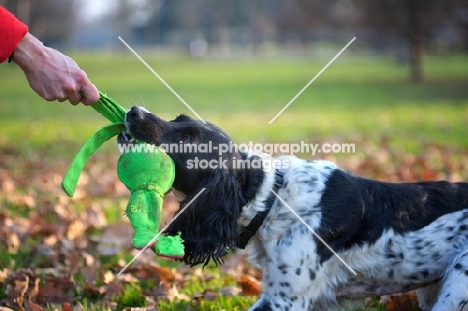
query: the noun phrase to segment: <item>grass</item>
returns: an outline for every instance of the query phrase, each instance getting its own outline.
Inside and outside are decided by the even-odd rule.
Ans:
[[[407,66],[395,64],[392,58],[352,56],[345,54],[336,61],[271,125],[267,124],[327,62],[330,58],[265,60],[258,59],[221,61],[209,60],[202,61],[185,58],[159,57],[142,52],[145,59],[203,118],[220,126],[237,142],[313,142],[332,141],[356,142],[357,153],[367,156],[360,148],[360,142],[370,142],[378,146],[383,136],[389,141],[388,148],[399,150],[404,154],[425,154],[428,141],[450,148],[455,151],[468,149],[467,129],[468,115],[468,56],[427,57],[425,65],[427,80],[424,84],[409,84]],[[0,66],[0,89],[1,95],[0,116],[3,132],[0,138],[0,146],[14,145],[19,151],[19,156],[25,158],[39,156],[70,161],[78,149],[91,134],[107,122],[90,108],[82,106],[72,107],[68,104],[43,101],[30,90],[22,73],[14,65],[4,64]],[[143,105],[164,118],[169,119],[180,113],[192,114],[154,75],[128,51],[113,54],[83,53],[72,55],[100,90],[108,94],[124,106]],[[201,300],[197,305],[196,310],[244,310],[253,303],[255,297],[221,297],[211,302]],[[185,294],[191,296],[206,289],[226,286],[221,279],[208,281],[188,281],[184,289]],[[12,256],[3,254],[0,261],[9,262],[14,268],[26,267],[36,261],[26,250]],[[141,291],[128,287],[118,302],[122,307],[134,300],[141,302]],[[189,303],[160,301],[162,310],[186,310]],[[106,216],[114,220],[120,216],[119,205],[110,203]],[[103,152],[116,153],[113,144],[107,144]],[[101,261],[103,265],[112,266],[117,257]],[[206,271],[216,275],[220,270],[209,266]],[[13,164],[8,169],[13,171],[25,168]],[[338,160],[350,155],[337,155]],[[152,285],[142,283],[140,289]]]
[[[465,86],[468,79],[468,71],[463,69],[468,57],[437,58],[429,57],[426,63],[427,83],[419,85],[407,83],[407,66],[397,65],[389,58],[340,57],[271,125],[266,125],[326,63],[328,59],[320,59],[240,61],[195,61],[188,59],[161,59],[142,54],[147,61],[202,117],[219,125],[232,135],[236,142],[257,141],[279,141],[312,140],[357,135],[365,135],[372,139],[383,133],[392,137],[397,145],[406,145],[407,141],[429,138],[438,142],[468,146],[468,141],[463,138],[464,125],[468,119],[467,99],[468,90]],[[0,143],[8,139],[40,145],[48,145],[52,142],[81,142],[99,126],[106,122],[92,110],[86,107],[71,108],[66,104],[48,103],[40,99],[29,89],[21,72],[12,65],[3,65],[0,80],[2,87],[2,103],[0,118],[10,137],[1,136]],[[193,114],[137,59],[128,53],[113,55],[80,54],[75,56],[77,61],[87,72],[99,89],[107,93],[126,107],[137,104],[145,106],[166,118],[171,118],[180,113]]]

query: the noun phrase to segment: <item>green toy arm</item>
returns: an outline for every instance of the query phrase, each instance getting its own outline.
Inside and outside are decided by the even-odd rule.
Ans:
[[[124,108],[117,104],[113,99],[109,97],[105,94],[100,91],[100,98],[98,102],[94,103],[91,107],[101,114],[111,122],[114,123],[123,123],[124,121],[126,112]]]
[[[100,97],[99,101],[90,106],[113,123],[104,127],[99,130],[88,140],[75,157],[62,182],[62,187],[68,196],[72,197],[74,193],[80,175],[88,159],[104,142],[126,130],[125,126],[123,123],[126,111],[112,99],[100,91]]]
[[[75,157],[66,174],[62,182],[62,189],[66,192],[68,196],[73,197],[79,177],[89,157],[105,142],[111,138],[121,133],[127,129],[123,123],[117,123],[105,126],[99,130],[88,140]]]

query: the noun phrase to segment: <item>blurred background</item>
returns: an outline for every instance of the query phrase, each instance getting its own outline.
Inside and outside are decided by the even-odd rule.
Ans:
[[[411,80],[421,82],[424,78],[422,58],[426,52],[440,55],[446,53],[465,53],[468,48],[468,3],[458,0],[438,1],[434,0],[394,1],[347,0],[329,1],[285,0],[225,1],[203,0],[119,0],[115,1],[97,0],[1,0],[0,4],[6,7],[30,27],[30,31],[47,44],[67,50],[88,50],[99,51],[125,48],[115,37],[122,36],[133,47],[151,49],[160,52],[185,52],[194,57],[227,58],[258,56],[310,56],[320,51],[320,45],[341,43],[355,36],[359,39],[356,44],[361,52],[372,54],[392,54],[397,61],[411,63]]]
[[[393,182],[442,179],[452,181],[468,181],[468,2],[461,0],[349,0],[327,1],[305,0],[114,0],[0,0],[0,5],[4,6],[29,26],[30,32],[49,46],[73,57],[99,89],[115,99],[123,106],[142,105],[168,120],[183,112],[195,117],[119,40],[120,35],[203,118],[221,127],[238,143],[326,143],[353,143],[357,147],[354,154],[298,154],[307,159],[321,158],[335,161],[344,168],[369,177]],[[123,214],[129,193],[118,180],[114,169],[118,156],[114,142],[108,143],[92,157],[81,177],[75,198],[66,197],[60,187],[61,180],[75,154],[87,139],[107,122],[91,108],[41,100],[30,88],[17,65],[5,63],[0,65],[0,216],[0,270],[0,303],[8,298],[1,289],[24,276],[23,268],[31,267],[28,278],[38,280],[39,304],[67,302],[75,305],[84,299],[108,307],[122,306],[128,297],[138,296],[148,303],[164,303],[147,297],[163,295],[180,302],[164,305],[164,310],[187,310],[187,304],[215,306],[220,310],[244,310],[255,298],[216,299],[217,295],[258,295],[260,271],[252,269],[242,256],[231,256],[225,268],[191,269],[179,264],[155,259],[151,253],[141,258],[123,281],[111,278],[133,255],[129,245],[132,232]],[[271,125],[266,124],[355,36],[355,41]],[[178,203],[170,195],[166,197],[164,222],[172,217]],[[376,310],[382,302],[378,299],[369,302],[365,310]],[[410,296],[403,304],[415,302]]]

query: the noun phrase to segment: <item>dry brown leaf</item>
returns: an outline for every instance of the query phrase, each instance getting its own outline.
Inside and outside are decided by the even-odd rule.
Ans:
[[[24,195],[11,194],[8,198],[8,203],[15,206],[27,206],[28,208],[32,208],[36,206],[37,204],[36,200],[34,196],[28,195],[22,194]]]
[[[197,293],[192,296],[190,300],[193,301],[197,301],[204,300],[213,301],[217,299],[219,295],[213,291],[209,289],[207,289],[202,292],[203,293]]]
[[[218,294],[211,290],[205,290],[203,294],[204,299],[209,301],[213,301],[217,299],[218,298]]]
[[[7,287],[6,292],[5,292],[7,296],[16,297],[22,297],[27,293],[29,286],[29,277],[27,274],[20,272],[15,272],[12,276],[11,275],[7,281]]]
[[[72,302],[74,297],[73,292],[75,290],[75,286],[72,281],[67,278],[49,278],[43,287],[39,289],[37,300],[42,303],[59,303]]]
[[[261,283],[256,279],[250,276],[246,275],[242,275],[238,281],[238,284],[241,286],[242,290],[242,295],[245,296],[256,296],[260,295],[261,291]]]
[[[21,242],[16,233],[12,232],[14,233],[10,233],[7,241],[8,251],[9,252],[13,253],[17,253],[18,250],[20,246]]]
[[[114,255],[118,253],[132,249],[131,239],[133,238],[134,231],[129,222],[119,221],[115,223],[106,227],[102,235],[99,239],[98,244],[98,252],[103,255]]]
[[[11,309],[7,309],[9,310],[18,310],[22,311],[25,309],[21,306],[24,298],[18,297],[15,298],[10,296],[3,299],[0,302],[0,304],[3,306]]]
[[[140,280],[147,279],[151,279],[155,280],[155,281],[158,285],[160,281],[160,274],[165,275],[163,274],[167,274],[167,272],[161,272],[161,268],[153,266],[141,266],[137,267],[129,268],[128,271],[130,273],[136,278]],[[173,281],[174,279],[175,278],[171,276]]]
[[[38,295],[39,291],[40,278],[39,277],[35,277],[31,275],[30,274],[29,281],[28,296],[31,297],[35,297]]]
[[[171,288],[171,285],[167,283],[163,282],[159,284],[159,286],[153,289],[152,294],[153,295],[157,297],[164,297],[168,296],[168,292]]]
[[[0,282],[2,283],[6,281],[8,276],[9,270],[6,268],[2,268],[4,269],[0,270]]]
[[[73,310],[70,304],[71,303],[66,302],[62,304],[62,311],[71,311]]]
[[[42,307],[32,301],[29,298],[24,301],[24,303],[25,311],[42,311],[43,309]]]
[[[166,298],[167,299],[172,302],[176,299],[180,300],[189,301],[190,297],[182,293],[180,293],[176,285],[174,284],[161,283],[159,286],[152,291],[152,295]]]
[[[81,237],[84,233],[86,229],[86,225],[84,224],[82,220],[78,219],[74,219],[69,225],[67,229],[66,234],[67,239],[72,240],[77,239],[75,238]]]
[[[203,281],[208,282],[218,277],[214,275],[214,274],[203,269],[196,267],[198,268],[193,268],[193,273],[190,275],[193,280],[194,276],[195,278]]]
[[[0,189],[2,193],[13,193],[15,190],[15,184],[14,180],[8,170],[4,169],[0,169]]]
[[[102,279],[103,283],[108,284],[114,281],[115,280],[115,276],[113,272],[108,270],[108,271],[105,272]]]
[[[101,207],[95,202],[93,202],[90,207],[86,210],[86,222],[87,226],[98,228],[101,228],[107,225],[107,221],[106,217],[104,213],[104,209]]]
[[[28,234],[32,236],[46,236],[58,234],[60,233],[58,229],[55,225],[52,224],[41,216],[37,214],[31,214],[31,216],[29,219],[29,230]]]
[[[122,294],[123,292],[123,288],[115,282],[111,282],[105,286],[105,297],[109,298],[107,299],[112,299]]]
[[[160,283],[161,282],[174,282],[175,280],[175,276],[174,271],[166,267],[164,267],[148,266],[149,270],[150,269],[159,276]]]
[[[51,236],[44,237],[43,242],[45,245],[50,246],[54,246],[56,245],[58,241],[58,237],[55,235],[49,235]]]
[[[86,294],[86,296],[95,299],[99,297],[103,294],[105,290],[104,288],[100,288],[95,285],[90,283],[86,283],[84,290]]]
[[[136,282],[139,280],[132,275],[133,274],[126,272],[128,273],[123,273],[118,276],[117,279],[117,280],[121,282],[128,283]]]
[[[96,267],[92,266],[86,266],[80,269],[80,273],[83,277],[85,281],[86,282],[91,283],[95,281],[96,280],[97,270],[96,272]]]
[[[386,305],[386,310],[389,311],[418,311],[422,310],[418,307],[418,303],[417,298],[414,292],[411,292],[411,293],[398,296],[391,296],[388,301]]]
[[[32,271],[28,270],[24,270],[22,271],[18,271],[13,273],[7,277],[6,281],[7,287],[5,293],[6,295],[14,298],[17,297],[23,298],[24,296],[33,297],[37,295],[39,286],[40,279],[34,275]]]
[[[220,290],[220,294],[224,296],[237,296],[241,294],[241,289],[235,286],[225,286],[227,287],[222,287]]]

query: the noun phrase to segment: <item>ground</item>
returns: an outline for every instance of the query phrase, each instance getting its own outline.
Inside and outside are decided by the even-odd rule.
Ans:
[[[142,306],[171,310],[244,310],[254,302],[260,290],[260,271],[252,268],[241,253],[229,255],[222,267],[190,268],[180,263],[156,258],[152,252],[145,252],[120,277],[115,276],[136,253],[130,246],[132,230],[123,214],[129,193],[118,180],[115,171],[118,154],[114,143],[109,143],[96,153],[86,166],[74,198],[68,198],[60,188],[60,182],[74,155],[88,137],[107,122],[90,108],[40,100],[29,88],[21,71],[12,64],[1,64],[0,69],[0,119],[3,129],[0,142],[0,303],[10,308],[34,310],[72,307],[87,310],[119,309]],[[431,56],[426,59],[427,83],[409,84],[406,66],[396,64],[391,57],[344,55],[335,62],[280,116],[271,125],[267,124],[334,55],[297,59],[241,60],[193,60],[183,57],[157,56],[141,53],[147,61],[203,118],[220,126],[238,143],[353,143],[356,148],[354,153],[298,155],[305,158],[335,160],[340,166],[358,174],[387,181],[443,180],[456,181],[468,180],[468,141],[465,134],[468,122],[468,56]],[[123,106],[143,105],[167,120],[181,113],[192,114],[159,80],[130,53],[122,51],[114,54],[79,54],[73,55],[99,89],[114,98]],[[410,295],[384,300],[376,298],[368,300],[366,310],[408,310],[415,297]],[[165,200],[165,221],[169,220],[178,204],[170,194]]]

